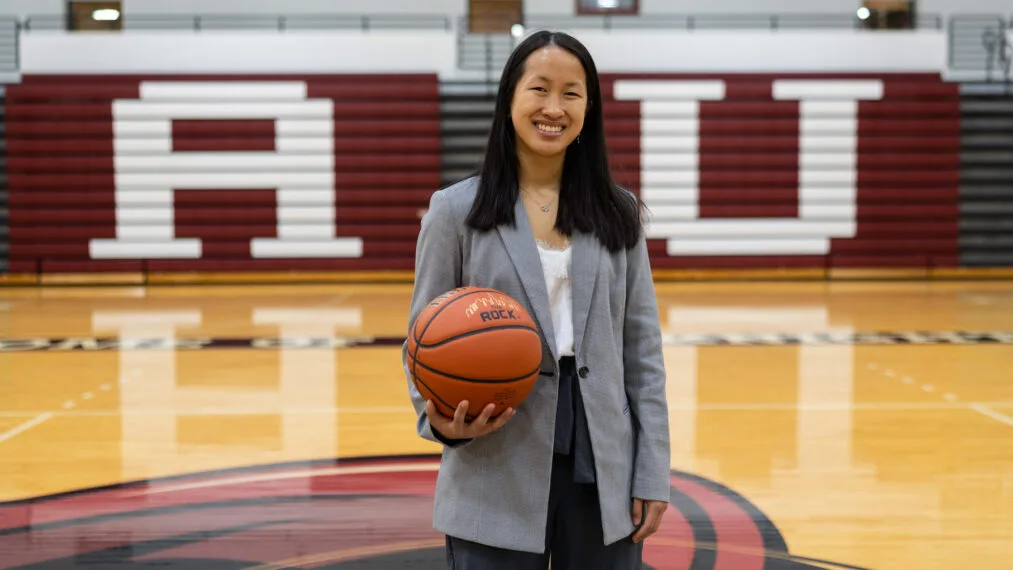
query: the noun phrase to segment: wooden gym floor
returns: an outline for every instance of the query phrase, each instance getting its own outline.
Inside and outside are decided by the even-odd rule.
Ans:
[[[0,376],[0,568],[278,568],[440,568],[441,542],[430,526],[435,447],[417,438],[398,357],[411,286],[385,285],[74,287],[0,289]],[[704,283],[658,285],[671,406],[673,501],[662,532],[647,545],[646,558],[652,569],[877,568],[888,569],[1013,568],[1013,282],[958,282]]]

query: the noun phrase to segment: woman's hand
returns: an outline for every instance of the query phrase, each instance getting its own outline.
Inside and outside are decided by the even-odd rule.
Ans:
[[[660,526],[662,518],[670,503],[659,501],[643,500],[638,498],[634,498],[632,511],[633,523],[639,527],[632,538],[634,543],[641,542],[656,532]]]
[[[448,439],[459,439],[464,440],[477,438],[488,434],[501,428],[510,419],[514,416],[515,412],[514,408],[508,408],[494,420],[490,423],[490,418],[496,406],[492,403],[488,404],[478,417],[470,423],[466,423],[465,418],[470,404],[466,401],[462,401],[456,409],[453,418],[449,418],[438,412],[432,400],[428,400],[425,408],[428,419],[432,428]]]

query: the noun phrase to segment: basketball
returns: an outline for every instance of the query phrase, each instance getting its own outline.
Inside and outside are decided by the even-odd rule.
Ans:
[[[446,292],[432,300],[421,312],[410,330],[406,359],[414,384],[425,399],[431,399],[441,414],[452,417],[458,404],[465,399],[469,402],[467,420],[472,421],[490,403],[496,403],[493,418],[509,408],[519,406],[531,391],[539,375],[542,352],[541,338],[535,323],[526,310],[509,295],[491,288],[463,287]]]

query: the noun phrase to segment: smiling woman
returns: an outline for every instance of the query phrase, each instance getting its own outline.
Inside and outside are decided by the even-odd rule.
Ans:
[[[439,412],[414,386],[406,349],[402,355],[420,437],[445,445],[435,496],[435,528],[446,535],[448,561],[454,570],[544,569],[550,556],[556,570],[584,569],[621,570],[640,567],[645,539],[653,541],[668,503],[669,434],[659,317],[637,197],[614,183],[607,158],[600,83],[592,57],[580,42],[564,33],[537,32],[518,44],[502,72],[486,153],[479,174],[434,193],[418,239],[409,327],[434,299],[459,286],[489,287],[508,294],[536,318],[541,338],[540,375],[533,389],[512,415],[490,420],[492,408],[471,410],[476,419],[466,422],[468,403],[463,401],[452,417]]]
[[[603,247],[612,253],[634,246],[641,235],[639,200],[616,185],[611,172],[605,140],[602,93],[595,63],[585,46],[567,34],[542,31],[532,34],[517,46],[504,68],[483,165],[477,177],[476,197],[469,209],[467,223],[472,229],[484,231],[503,223],[516,224],[514,208],[516,198],[520,196],[536,239],[555,248],[563,247],[575,230],[595,235]]]
[[[534,154],[550,159],[565,153],[566,148],[578,137],[583,126],[585,111],[588,104],[586,94],[586,80],[580,60],[573,54],[557,46],[546,46],[531,54],[526,63],[524,73],[517,85],[510,111],[512,122],[518,137],[520,158],[531,159]]]

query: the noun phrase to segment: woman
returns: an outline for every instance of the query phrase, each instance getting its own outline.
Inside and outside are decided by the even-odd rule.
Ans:
[[[606,156],[601,92],[594,62],[582,44],[564,33],[538,32],[525,39],[513,52],[503,71],[485,158],[480,174],[434,193],[419,233],[409,327],[428,302],[448,290],[467,285],[496,288],[512,296],[534,316],[544,337],[542,375],[523,404],[491,420],[491,403],[469,424],[467,402],[462,402],[453,418],[443,416],[415,390],[407,367],[409,391],[418,416],[417,430],[423,438],[443,444],[443,457],[436,485],[434,527],[447,535],[447,560],[451,570],[546,568],[551,554],[553,570],[640,568],[643,540],[657,530],[669,500],[669,427],[658,311],[637,199],[613,183]]]

